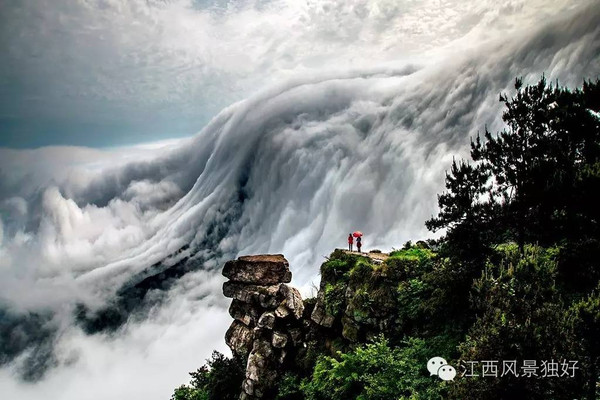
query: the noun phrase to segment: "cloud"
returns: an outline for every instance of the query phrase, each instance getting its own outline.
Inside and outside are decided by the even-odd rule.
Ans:
[[[458,51],[457,42],[466,47],[478,45],[485,40],[532,27],[576,7],[567,0],[554,1],[550,8],[544,0],[478,1],[440,0],[412,1],[368,0],[301,2],[290,0],[230,2],[180,0],[158,1],[136,0],[45,0],[34,2],[3,0],[0,22],[0,51],[3,55],[0,76],[3,88],[0,94],[0,144],[16,147],[35,147],[51,144],[71,144],[101,146],[141,142],[194,133],[224,107],[253,93],[261,88],[299,75],[324,70],[335,71],[364,68],[395,61],[426,61],[439,56],[440,47]]]
[[[322,3],[311,11],[308,31],[321,54],[335,44],[365,40],[372,35],[391,35],[398,20],[421,17],[433,30],[441,21],[461,54],[450,54],[449,39],[440,37],[430,60],[402,60],[366,68],[371,53],[358,54],[362,68],[307,72],[271,85],[220,112],[195,137],[160,146],[104,150],[64,147],[21,151],[0,149],[0,202],[2,239],[0,243],[0,311],[15,320],[4,327],[11,335],[18,326],[23,333],[22,347],[1,346],[4,367],[0,371],[0,389],[18,398],[39,397],[41,392],[60,399],[114,397],[130,392],[132,397],[163,398],[216,348],[223,349],[223,334],[229,321],[217,271],[223,261],[242,253],[283,252],[291,261],[295,284],[306,286],[314,279],[323,256],[344,243],[347,232],[360,228],[365,234],[365,247],[386,249],[428,235],[422,224],[435,210],[435,194],[442,189],[444,173],[454,155],[467,155],[469,137],[487,126],[493,131],[501,128],[499,92],[509,90],[515,77],[523,75],[527,83],[535,82],[542,73],[572,86],[597,73],[600,62],[600,12],[594,8],[568,11],[561,19],[550,18],[537,6],[514,1],[507,6],[488,4],[483,20],[501,24],[490,31],[512,28],[517,22],[537,23],[543,16],[550,21],[530,31],[516,31],[509,37],[486,36],[475,27],[459,34],[452,22],[472,14],[443,8],[429,17],[431,10],[405,4],[355,2],[346,4]],[[281,37],[290,32],[287,25],[262,27],[264,17],[283,4],[275,2],[234,10],[224,9],[211,17],[227,27],[233,20],[252,33],[273,30]],[[83,1],[77,6],[115,10],[160,26],[162,12],[191,12],[179,3],[167,3],[149,11],[132,3]],[[33,371],[46,372],[41,381],[26,387],[17,379]],[[365,33],[351,29],[356,14],[368,19]],[[235,20],[233,14],[260,16],[252,29],[250,19]],[[302,48],[295,45],[289,51],[297,57]],[[339,19],[339,26],[329,27],[325,22]],[[253,51],[252,40],[239,39]],[[341,59],[357,47],[339,52]],[[230,69],[232,61],[218,60]],[[206,4],[195,4],[203,14]],[[265,69],[276,68],[265,59]]]
[[[230,318],[225,309],[227,301],[220,294],[221,278],[200,271],[196,276],[184,279],[171,298],[142,323],[131,323],[117,335],[85,335],[81,331],[72,329],[61,332],[54,349],[56,360],[62,367],[50,371],[43,380],[35,384],[15,379],[15,374],[21,373],[13,367],[0,370],[0,387],[3,393],[19,399],[37,399],[42,395],[54,399],[96,399],[118,397],[166,399],[170,397],[174,388],[180,385],[188,377],[187,372],[197,369],[210,355],[214,348],[223,352],[227,350],[222,338],[223,332],[210,328],[227,324]],[[208,347],[205,343],[211,343],[215,346]]]

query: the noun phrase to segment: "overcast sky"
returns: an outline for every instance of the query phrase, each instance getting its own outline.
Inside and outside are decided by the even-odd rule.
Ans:
[[[0,147],[30,148],[48,145],[77,145],[107,147],[193,135],[224,107],[264,87],[290,77],[326,70],[340,70],[370,66],[388,61],[410,60],[425,62],[438,55],[441,48],[462,39],[461,46],[469,46],[497,36],[499,32],[512,32],[534,27],[575,7],[570,1],[536,1],[392,0],[301,1],[153,0],[0,0]]]

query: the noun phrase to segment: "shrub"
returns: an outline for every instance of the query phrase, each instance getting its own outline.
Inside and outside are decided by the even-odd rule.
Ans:
[[[495,265],[489,263],[481,277],[473,283],[472,304],[479,317],[469,330],[466,340],[460,347],[462,360],[555,360],[568,358],[568,330],[564,321],[565,312],[561,298],[554,283],[556,275],[555,249],[546,250],[532,246],[525,246],[521,254],[516,246],[507,246],[500,249],[504,254],[502,261]],[[571,381],[552,379],[521,379],[509,375],[499,379],[462,379],[452,388],[452,398],[488,399],[493,398],[564,399],[573,398],[572,394],[564,393]]]
[[[241,390],[241,385],[245,375],[245,369],[242,361],[236,357],[228,358],[216,351],[213,351],[211,359],[207,360],[207,364],[203,366],[196,371],[190,373],[192,378],[189,385],[182,385],[176,389],[170,400],[237,400]]]
[[[325,287],[324,296],[324,303],[326,311],[331,315],[336,316],[341,312],[345,299],[344,297],[345,295],[346,286],[340,283],[333,284],[327,283]]]
[[[303,400],[304,398],[301,389],[301,379],[299,376],[292,373],[285,373],[281,378],[278,385],[277,389],[278,391],[275,400]]]
[[[338,359],[330,357],[321,357],[316,365],[311,380],[303,381],[302,388],[307,400],[348,400],[352,399],[369,400],[379,400],[398,399],[402,400],[435,399],[440,399],[446,389],[446,383],[437,379],[433,380],[428,375],[425,366],[426,361],[431,355],[425,340],[412,338],[404,342],[402,347],[392,349],[386,339],[380,336],[375,342],[358,347],[354,351],[344,354],[340,354]]]
[[[573,351],[575,355],[574,359],[579,359],[581,366],[581,379],[580,386],[585,389],[585,398],[590,400],[600,398],[600,387],[597,383],[600,369],[600,325],[600,284],[595,291],[586,298],[579,301],[574,304],[569,311],[568,318],[569,327],[573,333],[573,340],[571,344]]]
[[[361,283],[366,281],[370,279],[372,275],[373,271],[373,266],[367,259],[362,259],[357,261],[356,265],[352,269],[350,272],[350,278],[351,282]]]
[[[390,258],[395,259],[393,258],[418,261],[419,263],[423,263],[433,258],[435,254],[434,252],[427,248],[412,247],[410,248],[401,250],[397,250],[390,253]]]
[[[426,294],[430,294],[430,292],[422,280],[415,278],[400,283],[397,288],[398,306],[398,317],[402,325],[404,326],[410,321],[418,320],[423,314],[423,306]]]

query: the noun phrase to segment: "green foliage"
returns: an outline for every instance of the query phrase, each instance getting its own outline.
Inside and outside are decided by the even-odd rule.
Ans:
[[[392,251],[383,264],[383,272],[390,276],[395,282],[404,281],[421,275],[433,267],[433,262],[436,258],[436,254],[428,248],[419,247],[410,245],[411,247],[405,246],[405,249]]]
[[[585,387],[585,398],[589,400],[600,398],[600,387],[598,384],[598,376],[600,369],[600,285],[590,296],[574,304],[569,313],[569,321],[574,337],[572,343],[574,349],[574,353],[582,356],[580,358],[582,374],[582,386]]]
[[[470,306],[469,295],[476,270],[471,262],[458,259],[454,257],[446,257],[437,259],[435,264],[431,270],[423,274],[420,278],[424,282],[423,290],[420,294],[424,316],[429,323],[429,329],[442,326],[449,327],[453,330],[464,330],[471,324],[475,316]],[[480,275],[482,269],[478,269]]]
[[[369,260],[367,257],[344,253],[344,250],[336,249],[330,256],[326,262],[321,265],[321,274],[322,280],[329,282],[343,281],[347,281],[350,275],[350,271],[359,263],[363,263],[370,264]]]
[[[431,259],[435,256],[435,253],[429,249],[425,248],[417,247],[410,247],[410,248],[399,250],[394,251],[390,253],[390,258],[395,259],[402,259],[418,261],[420,264]]]
[[[326,311],[330,314],[334,316],[338,315],[343,311],[342,306],[345,300],[344,297],[346,288],[344,284],[340,283],[333,284],[327,283],[325,287],[324,294],[324,302]]]
[[[186,385],[182,385],[175,389],[174,393],[171,398],[173,400],[208,400],[209,396],[207,391],[203,389],[194,388]]]
[[[483,276],[474,283],[472,293],[473,306],[479,317],[469,330],[465,341],[460,346],[462,360],[536,360],[569,359],[569,351],[566,344],[570,340],[564,318],[565,309],[555,284],[556,270],[556,249],[547,250],[533,246],[525,246],[522,253],[513,246],[506,246],[501,251],[503,259],[496,265],[488,264]],[[462,379],[454,386],[451,394],[453,398],[490,399],[516,398],[520,396],[530,399],[563,399],[572,398],[572,393],[568,391],[570,382],[559,380],[522,379],[510,376],[499,378],[473,379]]]
[[[441,399],[446,389],[447,383],[431,379],[424,368],[424,363],[431,355],[425,341],[413,338],[409,339],[400,348],[392,348],[384,337],[380,337],[374,342],[357,348],[352,352],[339,355],[339,359],[331,357],[322,357],[318,362],[313,372],[312,379],[305,381],[302,385],[306,400],[343,400],[358,399],[362,400],[415,399]]]
[[[429,293],[427,285],[422,280],[417,278],[414,278],[407,281],[400,282],[397,289],[398,299],[399,320],[402,325],[406,325],[410,321],[418,321],[424,314],[424,301]]]
[[[211,359],[207,360],[207,364],[203,366],[196,371],[190,373],[191,380],[189,385],[182,385],[175,390],[170,400],[237,400],[239,396],[242,381],[245,374],[245,369],[241,360],[234,358],[228,358],[218,352],[214,351],[212,355]]]
[[[277,386],[278,392],[274,400],[303,400],[304,398],[301,387],[302,382],[300,377],[292,373],[285,373],[279,382]]]
[[[365,259],[361,259],[355,265],[350,272],[350,280],[353,282],[363,282],[371,277],[373,272],[373,265],[369,261]]]

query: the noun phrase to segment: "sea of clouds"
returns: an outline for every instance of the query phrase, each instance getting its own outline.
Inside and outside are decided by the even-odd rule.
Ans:
[[[214,349],[227,352],[223,337],[230,320],[227,299],[222,298],[219,268],[225,260],[249,253],[283,253],[290,261],[296,285],[309,295],[324,256],[344,244],[348,231],[363,230],[365,249],[400,247],[405,241],[431,237],[422,223],[436,211],[436,194],[443,189],[444,173],[454,157],[467,156],[469,139],[487,126],[492,132],[502,128],[499,92],[510,91],[516,75],[533,84],[542,75],[570,86],[579,86],[584,78],[596,78],[600,69],[600,9],[594,1],[574,6],[565,1],[548,10],[546,2],[422,2],[361,1],[345,2],[258,2],[244,7],[214,2],[105,1],[82,1],[72,10],[86,27],[107,23],[134,59],[119,62],[167,71],[171,64],[165,55],[191,57],[194,73],[182,75],[172,86],[163,80],[148,88],[133,75],[127,82],[134,86],[109,93],[102,82],[91,82],[89,90],[112,98],[124,110],[137,110],[135,91],[147,93],[150,110],[162,96],[183,96],[189,103],[210,104],[211,96],[241,96],[246,98],[222,109],[199,133],[190,138],[102,150],[78,147],[51,147],[29,150],[0,149],[0,345],[0,392],[16,399],[90,399],[113,398],[166,399]],[[78,305],[93,312],[107,306],[128,287],[180,265],[193,266],[167,286],[146,292],[145,305],[116,329],[87,333],[76,320]],[[215,85],[212,90],[189,97],[187,79]],[[98,8],[114,10],[115,20],[97,20]],[[132,34],[122,38],[120,19],[128,16]],[[201,72],[196,69],[199,55],[212,57]],[[52,12],[73,6],[60,0]]]

